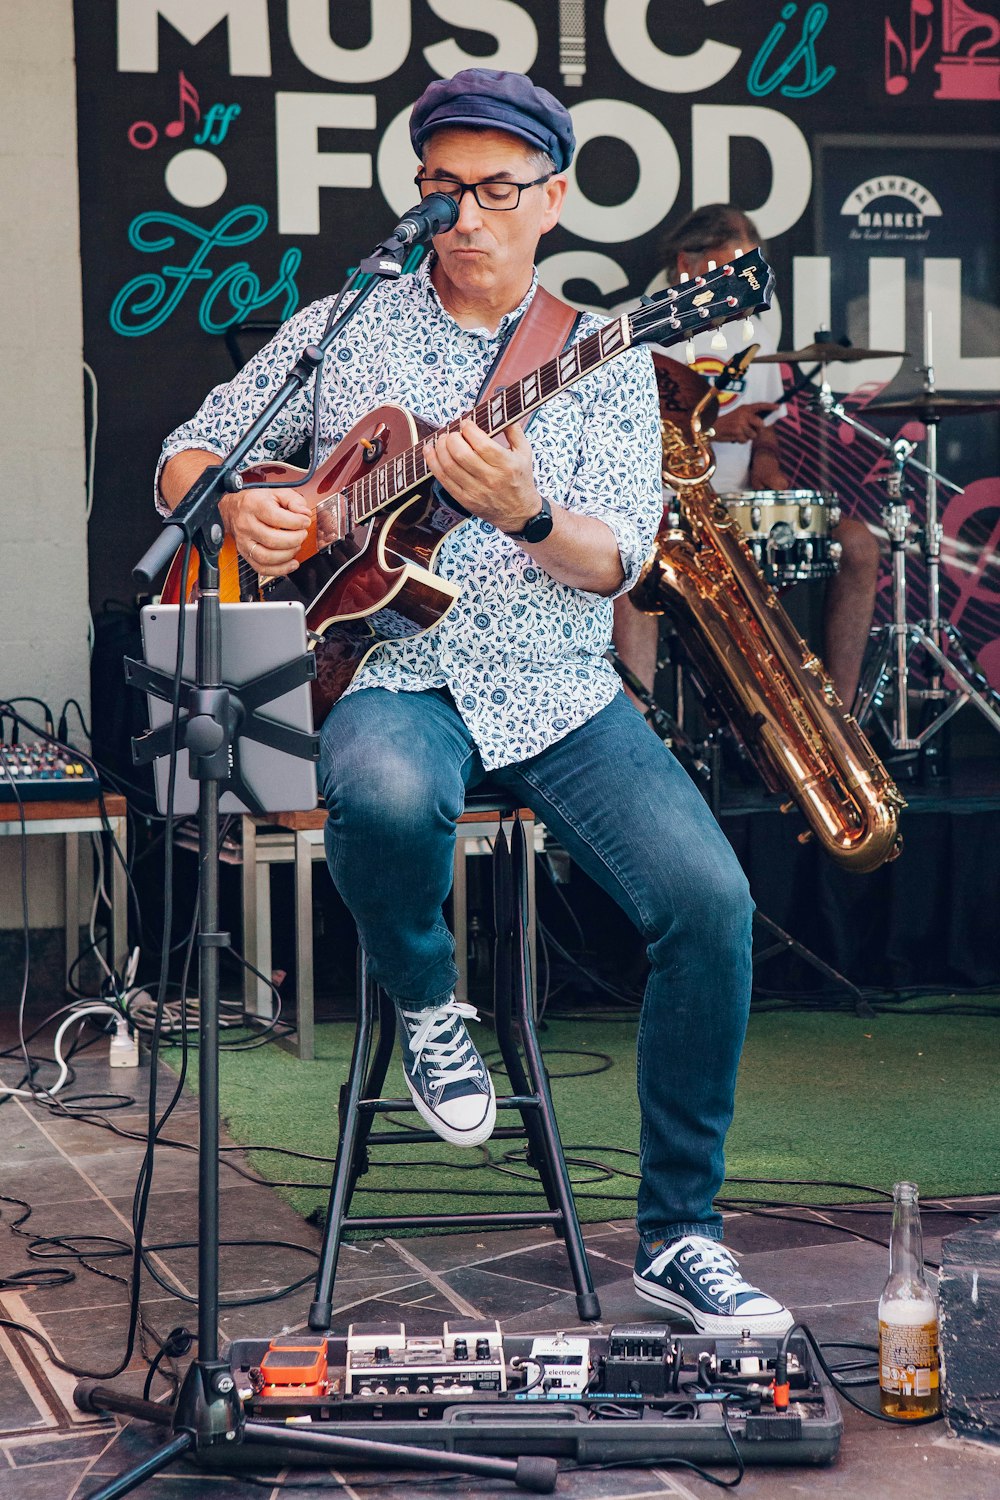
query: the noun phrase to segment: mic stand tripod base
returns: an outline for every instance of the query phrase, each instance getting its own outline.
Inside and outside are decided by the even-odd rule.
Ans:
[[[110,1388],[82,1381],[73,1395],[79,1409],[99,1415],[114,1412],[174,1428],[175,1436],[126,1474],[91,1494],[87,1500],[117,1500],[185,1454],[198,1457],[213,1450],[222,1457],[241,1448],[259,1453],[262,1466],[278,1457],[283,1467],[287,1462],[286,1449],[311,1455],[317,1464],[354,1459],[363,1463],[450,1472],[489,1479],[503,1479],[528,1492],[552,1493],[556,1487],[559,1466],[555,1458],[531,1454],[514,1459],[438,1450],[406,1444],[349,1437],[251,1418],[245,1421],[231,1370],[223,1361],[211,1366],[193,1362],[187,1372],[173,1414],[158,1404],[117,1393]]]

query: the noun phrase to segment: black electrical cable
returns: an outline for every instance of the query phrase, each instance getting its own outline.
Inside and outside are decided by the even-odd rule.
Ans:
[[[859,1411],[881,1422],[902,1427],[914,1427],[927,1425],[944,1420],[941,1412],[929,1416],[898,1417],[876,1411],[851,1396],[836,1376],[824,1356],[823,1348],[810,1328],[805,1323],[796,1323],[784,1334],[778,1353],[779,1369],[783,1360],[787,1361],[788,1345],[792,1334],[798,1331],[807,1339],[821,1367],[839,1394]]]
[[[32,1064],[27,1049],[24,1032],[25,1012],[30,975],[30,961],[31,943],[27,875],[27,829],[25,808],[16,779],[12,772],[4,746],[0,742],[0,767],[10,784],[17,804],[20,829],[20,888],[22,919],[23,958],[21,988],[18,1005],[18,1029],[19,1049],[26,1068],[28,1090],[34,1093],[35,1089]]]

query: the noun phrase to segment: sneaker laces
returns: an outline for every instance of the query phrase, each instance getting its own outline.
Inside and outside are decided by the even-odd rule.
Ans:
[[[657,1275],[664,1270],[669,1261],[675,1258],[693,1276],[703,1272],[710,1272],[708,1284],[710,1292],[728,1296],[749,1290],[758,1290],[749,1285],[739,1271],[736,1257],[716,1241],[698,1236],[692,1236],[682,1243],[683,1249],[675,1245],[669,1246],[654,1259],[649,1269],[651,1274]]]
[[[479,1020],[478,1011],[470,1004],[451,999],[442,1005],[427,1011],[401,1011],[409,1029],[411,1023],[417,1023],[409,1036],[409,1046],[414,1058],[412,1072],[416,1072],[426,1054],[428,1081],[435,1086],[459,1082],[469,1078],[482,1076],[482,1063],[464,1026],[454,1033],[455,1021]]]

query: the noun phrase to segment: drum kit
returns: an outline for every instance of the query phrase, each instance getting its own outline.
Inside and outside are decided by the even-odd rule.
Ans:
[[[928,325],[922,391],[873,400],[865,408],[866,416],[915,419],[926,425],[925,463],[914,457],[917,444],[902,437],[891,438],[861,420],[836,399],[827,378],[826,365],[905,356],[905,352],[846,346],[820,334],[810,346],[757,357],[760,362],[814,367],[801,374],[785,398],[809,388],[815,409],[831,421],[843,423],[885,451],[890,460],[882,518],[891,551],[891,622],[873,629],[871,646],[854,707],[859,724],[875,718],[897,752],[917,752],[968,702],[1000,733],[1000,699],[971,660],[958,632],[941,614],[940,583],[942,529],[938,512],[939,488],[962,494],[961,487],[944,477],[937,468],[937,427],[943,419],[1000,410],[1000,398],[953,395],[936,391]],[[838,495],[827,489],[730,493],[719,497],[743,533],[767,581],[776,587],[802,580],[827,578],[837,571],[842,550],[832,534],[841,519]],[[907,555],[915,519],[907,503],[909,469],[923,477],[924,513],[916,528],[926,572],[928,601],[927,618],[915,622],[908,617]],[[913,682],[912,653],[922,653],[922,687]],[[924,705],[921,728],[914,727],[913,702]]]

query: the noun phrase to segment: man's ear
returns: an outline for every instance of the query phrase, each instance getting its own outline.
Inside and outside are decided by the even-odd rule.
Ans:
[[[549,232],[559,220],[563,206],[569,182],[564,174],[558,174],[542,185],[542,190],[545,195],[545,205],[540,230],[541,234]]]

